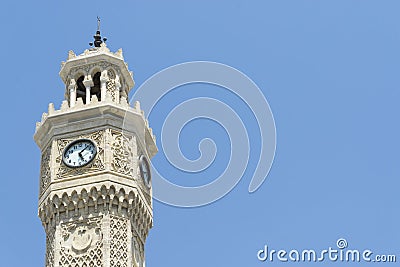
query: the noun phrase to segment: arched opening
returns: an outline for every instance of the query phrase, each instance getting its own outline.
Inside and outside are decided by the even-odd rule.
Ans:
[[[81,76],[77,81],[76,98],[79,99],[77,98],[81,97],[83,101],[83,103],[86,103],[86,89],[83,83],[84,77],[85,76]]]
[[[94,85],[92,86],[90,90],[90,94],[91,96],[96,95],[99,101],[101,101],[101,87],[100,78],[101,74],[100,72],[96,72],[98,73],[94,74],[93,79],[92,77],[93,83]]]

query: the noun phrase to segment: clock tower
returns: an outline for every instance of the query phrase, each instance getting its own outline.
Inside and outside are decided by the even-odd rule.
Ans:
[[[114,53],[108,49],[98,28],[91,48],[78,55],[70,51],[66,62],[62,62],[60,76],[65,85],[65,100],[57,111],[51,102],[47,113],[43,113],[41,121],[37,123],[34,139],[41,151],[41,158],[38,213],[46,233],[46,267],[109,267],[113,266],[126,267],[145,267],[144,245],[149,231],[153,224],[150,160],[157,152],[155,138],[138,102],[132,108],[128,102],[128,93],[134,85],[133,75],[123,57],[121,49]]]

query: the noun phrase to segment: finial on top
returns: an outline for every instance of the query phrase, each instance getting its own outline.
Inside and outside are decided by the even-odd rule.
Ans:
[[[102,40],[100,33],[100,21],[101,21],[99,16],[97,16],[97,29],[96,33],[93,37],[94,39],[94,43],[90,42],[89,45],[92,46],[93,46],[93,43],[95,47],[100,47],[102,43],[107,41],[107,39],[105,36]]]
[[[101,21],[99,16],[97,16],[97,31],[100,31],[100,23]]]

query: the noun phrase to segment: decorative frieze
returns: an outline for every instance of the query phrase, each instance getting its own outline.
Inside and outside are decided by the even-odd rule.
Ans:
[[[83,217],[93,217],[110,214],[129,219],[132,223],[132,227],[138,234],[141,240],[145,240],[149,230],[152,226],[152,215],[151,208],[144,203],[143,199],[137,190],[132,188],[122,186],[112,185],[107,188],[104,184],[87,188],[84,187],[79,190],[74,190],[70,193],[66,192],[61,192],[48,197],[46,201],[39,207],[39,215],[44,225],[56,224],[63,221],[76,220]]]

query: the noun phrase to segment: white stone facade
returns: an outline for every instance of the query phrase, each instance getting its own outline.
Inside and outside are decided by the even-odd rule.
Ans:
[[[41,161],[39,195],[39,215],[46,232],[46,267],[121,266],[145,266],[144,244],[149,231],[153,223],[151,182],[144,179],[139,161],[144,158],[151,159],[157,152],[154,135],[137,102],[134,107],[130,107],[127,100],[128,93],[134,85],[132,75],[123,59],[122,50],[112,54],[104,43],[99,47],[93,48],[77,56],[70,50],[67,62],[63,62],[60,75],[65,85],[65,98],[59,110],[55,110],[54,105],[49,103],[48,113],[43,113],[41,122],[37,123],[34,138],[42,153]],[[68,145],[79,139],[88,139],[95,144],[97,153],[89,163],[81,167],[68,167],[63,161],[63,153]]]

